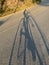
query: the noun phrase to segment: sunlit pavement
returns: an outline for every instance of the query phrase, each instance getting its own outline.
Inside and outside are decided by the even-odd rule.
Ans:
[[[28,21],[30,22],[25,24],[23,19],[22,21],[22,19],[24,16],[23,12],[21,12],[17,14],[13,14],[12,16],[2,19],[0,19],[0,22],[2,22],[0,25],[0,65],[49,65],[49,4],[48,6],[42,3],[42,4],[34,6],[34,7],[26,11],[31,12],[29,14],[34,18],[40,29],[41,30],[44,37],[44,39],[47,43],[44,42],[40,32],[38,30],[34,24],[33,22],[33,24],[31,23],[35,20],[32,19]],[[25,29],[26,25],[27,26],[29,25],[31,26],[27,28],[29,29]],[[49,2],[48,0],[47,1]],[[47,5],[47,2],[46,3]],[[23,23],[20,23],[21,22]]]

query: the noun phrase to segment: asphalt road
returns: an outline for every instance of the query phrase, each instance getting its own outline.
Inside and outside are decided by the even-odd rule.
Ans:
[[[26,11],[30,12],[29,13],[29,16],[27,13],[23,13],[23,11],[18,13],[16,13],[8,17],[2,18],[0,20],[0,65],[49,65],[49,5],[47,5],[46,6],[47,2],[46,3],[44,6],[43,3],[45,2],[43,2],[39,5],[34,6]],[[48,2],[49,2],[48,0],[47,0]]]

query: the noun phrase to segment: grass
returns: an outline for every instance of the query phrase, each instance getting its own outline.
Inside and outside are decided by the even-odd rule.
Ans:
[[[7,7],[7,10],[6,10],[0,14],[0,17],[2,17],[13,13],[16,12],[26,9],[29,7],[34,6],[35,3],[30,2],[26,2],[28,3],[22,4],[20,3],[16,9],[15,7],[17,6],[14,6],[14,9],[8,9]]]

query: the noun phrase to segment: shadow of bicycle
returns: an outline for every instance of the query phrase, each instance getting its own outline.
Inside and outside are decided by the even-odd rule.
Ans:
[[[33,62],[36,62],[38,56],[39,65],[43,65],[43,59],[41,57],[37,48],[35,41],[34,41],[33,35],[32,35],[32,30],[31,30],[31,27],[30,27],[29,20],[30,20],[28,14],[26,10],[24,12],[23,14],[24,14],[24,18],[23,19],[21,19],[20,23],[19,22],[18,28],[16,34],[15,34],[14,42],[13,42],[13,46],[12,46],[11,54],[10,54],[10,58],[9,58],[9,65],[11,65],[12,62],[13,52],[14,51],[15,44],[18,44],[18,50],[16,52],[17,53],[17,56],[16,56],[17,58],[16,59],[17,59],[18,63],[17,65],[26,65],[26,63],[27,61],[26,61],[26,55],[27,53],[26,53],[26,49],[28,49],[31,52],[31,55],[32,55],[32,60],[33,60]],[[43,34],[42,34],[41,30],[39,28],[36,23],[35,23],[39,31],[39,32],[40,33],[43,40],[46,48],[49,48],[47,47]],[[16,39],[17,39],[18,32],[21,33],[19,35],[20,38],[19,38],[19,43],[16,43]],[[20,50],[22,48],[22,44],[24,44],[24,47],[23,50],[20,52]],[[23,35],[26,38],[24,39],[24,43],[22,43],[22,40],[23,40]],[[34,19],[34,18],[31,17],[32,18],[32,21],[35,21],[36,22]],[[31,23],[32,24],[32,28],[34,25],[33,25],[33,22]],[[22,22],[22,26],[21,26],[21,22]],[[22,59],[22,56],[23,56],[23,59]],[[30,62],[29,60],[28,62]],[[21,29],[19,30],[19,29]],[[30,21],[31,22],[31,21]],[[21,27],[20,26],[21,26]],[[29,64],[30,65],[30,64]],[[33,64],[32,65],[33,65]],[[45,65],[46,65],[46,64]]]
[[[39,63],[40,65],[43,65],[43,62],[37,49],[36,45],[33,38],[33,39],[32,32],[31,32],[30,25],[29,25],[29,16],[28,15],[26,15],[27,13],[26,11],[24,12],[23,27],[21,28],[21,30],[20,30],[20,42],[19,42],[18,53],[17,53],[17,58],[19,62],[18,65],[26,65],[26,47],[29,51],[31,51],[32,59],[35,62],[37,59],[36,59],[36,56],[38,57]],[[22,41],[22,34],[25,37],[24,50],[20,53],[21,40]],[[21,61],[19,61],[19,59],[22,60],[21,56],[23,55],[23,64],[21,64]],[[30,33],[29,33],[29,30],[30,30]],[[25,28],[23,29],[23,28]],[[38,54],[36,55],[36,54]],[[23,30],[24,30],[24,31]],[[29,62],[30,62],[30,61]]]

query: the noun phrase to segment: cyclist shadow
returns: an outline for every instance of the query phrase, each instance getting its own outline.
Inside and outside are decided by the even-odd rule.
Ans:
[[[26,65],[26,48],[30,51],[31,51],[32,56],[32,60],[35,62],[37,60],[36,57],[37,55],[39,62],[40,63],[38,64],[43,65],[43,62],[41,58],[38,50],[37,49],[36,45],[34,41],[30,27],[29,28],[28,30],[29,22],[28,18],[29,18],[25,13],[24,15],[23,26],[24,27],[20,30],[20,40],[18,50],[18,54],[17,58],[20,58],[20,56],[24,53],[24,56],[23,65]],[[21,42],[22,35],[26,36],[25,37],[24,49],[20,54],[20,55],[19,57],[19,53]],[[23,28],[24,28],[24,31],[26,32],[23,32]],[[30,33],[29,31],[30,29]]]

